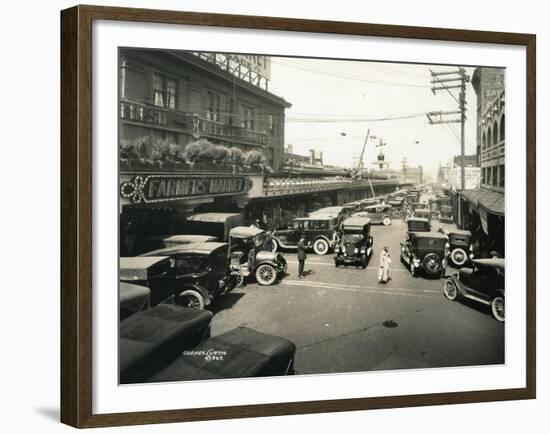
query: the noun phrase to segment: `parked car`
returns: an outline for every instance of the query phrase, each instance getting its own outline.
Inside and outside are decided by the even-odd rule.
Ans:
[[[238,213],[218,213],[211,212],[207,213],[199,213],[187,217],[185,226],[186,230],[189,234],[208,234],[216,237],[218,241],[227,241],[228,239],[230,229],[237,226],[242,226],[244,222],[242,214]]]
[[[449,205],[440,205],[440,209],[439,218],[440,222],[453,223],[454,221],[453,211],[453,207]]]
[[[392,206],[385,204],[379,204],[377,205],[373,205],[367,206],[360,212],[353,215],[355,217],[365,217],[370,218],[372,224],[381,224],[385,226],[391,225],[392,221]]]
[[[288,229],[278,230],[273,233],[273,237],[276,243],[277,249],[283,248],[286,249],[297,249],[297,245],[302,235],[305,239],[306,247],[312,248],[315,253],[319,255],[325,255],[336,245],[338,238],[337,226],[338,222],[338,218],[332,215],[317,214],[310,217],[300,218],[294,219],[292,226]]]
[[[449,248],[450,252],[449,259],[452,264],[457,267],[462,267],[471,261],[475,256],[472,240],[472,234],[469,230],[449,229],[440,228],[440,232],[444,233],[448,238]]]
[[[147,310],[150,306],[150,297],[151,293],[150,289],[145,286],[126,283],[127,282],[119,282],[119,320],[122,321],[135,313],[143,310]]]
[[[351,217],[344,221],[341,228],[341,236],[338,246],[335,248],[336,254],[334,258],[335,266],[344,265],[359,265],[366,269],[373,252],[373,238],[370,234],[370,228],[371,222],[369,218],[361,217]]]
[[[211,235],[193,234],[177,234],[173,235],[163,235],[145,238],[140,244],[142,248],[142,252],[150,251],[167,247],[171,247],[176,245],[217,241],[216,237]]]
[[[413,211],[413,216],[418,218],[422,218],[426,219],[431,222],[432,214],[430,210],[425,208],[420,208],[422,209],[417,209]]]
[[[343,206],[335,206],[325,207],[314,211],[309,213],[307,217],[313,217],[321,215],[333,215],[338,217],[338,224],[342,222],[346,218],[350,217],[353,213],[355,208],[351,206],[341,205]]]
[[[425,218],[414,217],[410,217],[406,219],[407,223],[407,228],[408,232],[431,232],[431,221]]]
[[[428,204],[424,203],[416,202],[410,205],[411,209],[413,213],[417,211],[418,210],[423,210],[428,209]]]
[[[266,238],[270,235],[265,231],[253,226],[239,226],[231,229],[229,234],[231,247],[231,266],[237,280],[237,284],[244,282],[251,276],[255,277],[257,282],[261,285],[271,285],[279,278],[285,274],[287,270],[287,262],[282,255],[271,250],[266,250]],[[275,241],[273,240],[273,245],[275,248]]]
[[[429,223],[424,219],[409,219],[407,222],[409,229],[406,234],[405,241],[401,243],[401,260],[409,269],[413,277],[417,277],[421,271],[430,276],[436,276],[441,277],[445,275],[446,265],[446,260],[448,253],[448,247],[447,238],[443,233],[426,231],[425,228],[429,227]],[[416,230],[419,227],[420,231]]]
[[[186,244],[157,250],[143,254],[141,257],[170,257],[170,268],[164,277],[164,283],[175,297],[175,303],[184,306],[203,309],[216,297],[224,294],[234,288],[236,284],[236,279],[231,273],[229,259],[230,252],[228,243],[213,242]]]
[[[153,306],[172,298],[179,293],[175,278],[172,274],[170,259],[163,256],[151,256],[149,257],[121,257],[119,261],[119,278],[120,282],[143,286],[150,289],[150,305]]]
[[[473,268],[467,267],[462,268],[457,272],[447,277],[444,286],[444,294],[449,300],[453,301],[465,298],[489,306],[495,319],[501,322],[505,322],[505,262],[504,258],[493,258],[489,259],[473,259]]]
[[[207,311],[187,308],[174,305],[161,305],[144,312],[137,313],[120,324],[119,360],[120,382],[124,384],[132,383],[157,382],[290,375],[294,373],[295,344],[288,339],[259,332],[246,327],[239,327],[217,336],[211,337],[210,326],[212,314]]]

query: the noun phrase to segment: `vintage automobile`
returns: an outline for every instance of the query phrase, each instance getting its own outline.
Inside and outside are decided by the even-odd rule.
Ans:
[[[335,250],[334,262],[336,267],[340,265],[359,265],[366,269],[373,252],[373,238],[370,234],[370,226],[371,222],[369,218],[363,217],[350,217],[344,221],[341,227],[341,235],[339,243]]]
[[[236,278],[232,275],[229,265],[230,247],[228,243],[212,242],[179,245],[142,254],[139,258],[152,257],[170,257],[170,268],[163,277],[163,283],[175,297],[174,302],[179,305],[201,309],[210,304],[214,298],[232,290],[236,284]],[[152,294],[154,295],[154,289],[151,285]]]
[[[448,277],[444,285],[444,294],[449,300],[454,301],[463,298],[469,299],[485,305],[490,306],[492,314],[497,321],[504,322],[505,318],[505,258],[493,258],[489,259],[473,259],[473,268],[465,267]]]
[[[211,337],[210,325],[212,314],[207,311],[187,308],[174,305],[160,305],[145,312],[141,312],[121,322],[120,329],[119,362],[120,382],[124,384],[135,383],[195,380],[218,378],[231,378],[288,375],[294,374],[295,344],[287,339],[259,332],[246,327],[239,327],[217,336]]]
[[[305,239],[306,248],[312,248],[315,253],[319,255],[325,255],[337,244],[338,238],[338,234],[337,227],[339,219],[333,215],[315,214],[314,216],[294,219],[292,225],[289,229],[278,230],[273,233],[273,238],[276,244],[276,249],[297,249],[298,242],[303,235]]]
[[[427,276],[436,276],[441,277],[445,275],[448,248],[447,237],[443,234],[439,232],[431,232],[425,229],[430,228],[429,223],[426,219],[411,218],[407,222],[408,226],[405,241],[401,243],[401,260],[404,265],[408,267],[413,277],[417,277],[422,270]]]
[[[413,211],[413,216],[419,218],[424,218],[431,222],[432,216],[432,214],[430,210],[429,209],[421,208],[422,209],[417,209]]]
[[[183,307],[171,304],[161,304],[146,311],[139,312],[120,322],[119,331],[119,376],[121,384],[138,383],[144,382],[164,368],[179,356],[182,351],[192,349],[210,336],[210,324],[213,314],[208,311]]]
[[[444,204],[440,205],[439,219],[441,222],[452,223],[454,222],[453,211],[453,207],[450,205],[442,205]]]
[[[237,280],[237,285],[245,282],[250,276],[254,276],[260,285],[270,285],[285,274],[287,270],[287,262],[283,256],[279,253],[274,252],[275,248],[274,240],[272,251],[266,248],[268,233],[265,231],[254,226],[239,226],[231,229],[229,234],[231,247],[231,266]],[[253,256],[250,255],[253,250]]]
[[[353,202],[347,203],[343,205],[344,207],[348,208],[351,212],[351,214],[361,211],[363,207],[363,204],[359,201],[355,201]]]
[[[428,204],[419,202],[415,202],[410,205],[410,207],[413,213],[417,211],[418,210],[423,210],[428,209]]]
[[[354,217],[367,217],[371,219],[371,224],[381,224],[385,226],[391,225],[392,221],[392,206],[387,204],[379,204],[377,205],[373,205],[367,206],[360,212],[353,214]]]
[[[394,216],[398,216],[402,214],[403,213],[404,205],[404,199],[398,199],[394,198],[388,200],[388,204],[393,207],[392,208],[392,215]]]
[[[228,239],[230,229],[237,226],[242,226],[244,222],[242,214],[238,213],[217,213],[212,212],[208,213],[199,213],[187,217],[185,225],[186,231],[190,234],[198,234],[196,235],[208,234],[216,237],[218,241],[227,241]]]
[[[127,282],[119,282],[119,320],[122,321],[135,313],[140,311],[149,309],[150,305],[150,297],[151,293],[150,289],[145,286],[126,283]]]
[[[119,261],[119,278],[120,282],[143,286],[150,289],[150,305],[154,306],[162,302],[173,299],[178,292],[179,287],[175,283],[175,279],[170,277],[171,271],[171,266],[170,259],[163,256],[152,256],[148,257],[121,257]]]
[[[449,248],[450,252],[449,259],[452,264],[457,267],[462,267],[471,261],[475,257],[474,247],[472,241],[472,234],[469,230],[451,229],[440,228],[440,232],[444,233],[448,238]]]

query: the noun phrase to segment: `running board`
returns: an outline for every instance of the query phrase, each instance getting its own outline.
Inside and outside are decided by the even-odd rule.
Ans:
[[[489,301],[484,300],[478,297],[468,294],[464,294],[464,297],[481,303],[487,305],[491,306],[491,302]]]

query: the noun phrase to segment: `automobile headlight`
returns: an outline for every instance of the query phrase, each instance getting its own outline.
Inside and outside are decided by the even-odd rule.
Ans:
[[[469,255],[470,260],[473,260],[474,259],[474,255],[475,254],[471,253]]]
[[[359,251],[358,247],[357,249],[356,247],[354,250],[354,253],[358,253]]]
[[[414,259],[413,263],[415,267],[421,266],[420,265],[420,260],[418,259]]]
[[[450,249],[450,244],[447,242],[445,245],[445,249],[448,250]]]

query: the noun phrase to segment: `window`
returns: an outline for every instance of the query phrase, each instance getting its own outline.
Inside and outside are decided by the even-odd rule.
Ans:
[[[499,141],[498,135],[499,131],[497,122],[495,120],[493,127],[493,144],[496,145]]]
[[[488,144],[487,142],[488,147],[491,147],[493,143],[492,140],[493,137],[491,127],[489,127],[488,130],[487,134]]]
[[[500,185],[499,184],[498,175],[498,167],[496,166],[495,165],[492,169],[492,180],[491,185],[496,186]]]
[[[487,138],[486,133],[484,130],[482,137],[482,149],[485,149],[487,144]]]
[[[254,108],[252,107],[243,105],[243,114],[244,114],[243,118],[241,122],[241,127],[253,130],[254,128]]]
[[[232,98],[228,98],[227,101],[227,111],[228,113],[227,122],[229,126],[233,126],[234,124],[234,101]]]
[[[154,100],[154,105],[161,107],[164,107],[164,94],[163,77],[157,74],[154,74],[153,80]]]
[[[268,117],[268,130],[271,136],[273,136],[275,132],[274,123],[274,118],[273,114],[269,114]]]
[[[220,103],[221,99],[219,95],[211,91],[207,91],[207,111],[206,115],[207,119],[212,120],[218,122],[220,121]]]
[[[165,77],[165,76],[155,73],[153,76],[153,102],[155,106],[162,107],[167,107],[172,109],[176,109],[177,103],[177,81],[174,79]]]
[[[499,172],[500,172],[499,177],[499,187],[505,188],[505,165],[500,165],[499,168],[500,169]]]
[[[499,125],[500,131],[500,140],[503,141],[505,140],[505,115],[503,114],[500,121],[500,127]]]
[[[177,88],[176,81],[172,79],[167,79],[166,82],[166,91],[167,107],[174,109],[176,108],[176,94]]]

